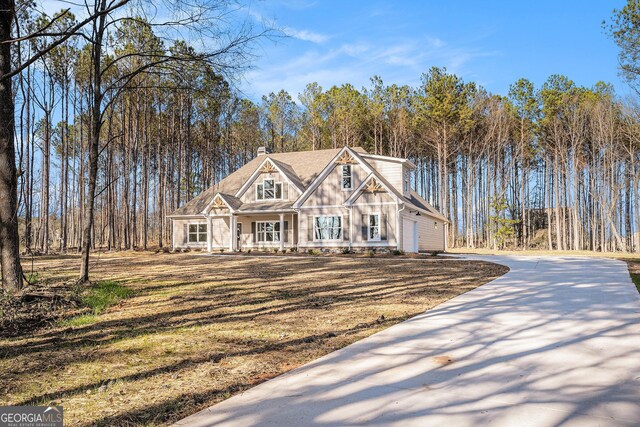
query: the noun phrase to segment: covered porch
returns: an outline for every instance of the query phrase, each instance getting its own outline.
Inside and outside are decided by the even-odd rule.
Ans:
[[[207,218],[207,250],[211,252],[221,250],[232,251],[243,251],[251,249],[276,250],[283,250],[297,247],[298,235],[297,213],[293,211],[282,211],[280,212],[240,212],[221,214],[211,213]]]

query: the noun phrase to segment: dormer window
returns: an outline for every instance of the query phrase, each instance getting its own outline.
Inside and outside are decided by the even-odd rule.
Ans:
[[[276,200],[282,198],[282,182],[276,182],[272,179],[265,179],[262,183],[257,185],[256,192],[256,200]]]
[[[352,188],[352,166],[350,165],[343,165],[342,168],[342,189],[345,190],[351,190]]]

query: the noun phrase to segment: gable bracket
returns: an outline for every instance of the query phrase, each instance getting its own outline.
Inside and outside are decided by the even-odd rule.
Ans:
[[[270,173],[275,172],[278,170],[277,169],[273,164],[272,162],[268,161],[266,161],[263,165],[260,171],[262,172],[260,173]]]
[[[337,159],[336,159],[335,163],[341,165],[347,165],[356,164],[359,162],[347,151],[346,151]]]
[[[383,187],[375,178],[371,178],[363,189],[363,192],[374,193],[376,193],[381,192],[379,193],[386,192],[386,191]]]

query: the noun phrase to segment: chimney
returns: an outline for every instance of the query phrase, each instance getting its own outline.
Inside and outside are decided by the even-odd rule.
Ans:
[[[257,156],[262,156],[271,153],[270,149],[269,148],[265,146],[260,146],[262,147],[258,147],[257,152]]]

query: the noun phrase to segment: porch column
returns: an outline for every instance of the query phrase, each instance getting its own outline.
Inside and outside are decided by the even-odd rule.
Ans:
[[[353,206],[349,206],[349,231],[348,229],[349,236],[349,250],[353,249],[352,248],[353,242],[353,231],[352,233],[353,227]]]
[[[291,217],[290,228],[291,236],[290,240],[291,244],[291,247],[297,247],[297,242],[295,238],[294,220],[295,213],[294,215],[292,212]],[[296,223],[295,227],[297,227],[297,225]]]
[[[236,236],[236,218],[234,215],[230,215],[229,220],[230,237],[229,242],[229,251],[233,252],[234,251]]]
[[[207,217],[207,250],[208,252],[212,252],[212,218],[209,214]]]
[[[279,221],[280,223],[279,227],[280,231],[280,249],[281,251],[284,250],[284,243],[285,239],[284,232],[284,215],[282,212],[279,217]]]

